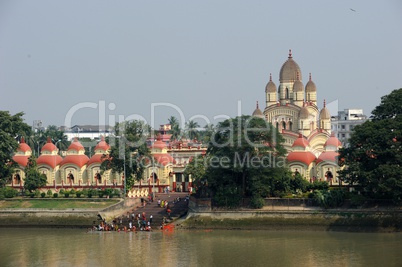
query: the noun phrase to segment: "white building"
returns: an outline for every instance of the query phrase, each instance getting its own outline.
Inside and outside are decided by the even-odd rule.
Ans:
[[[343,146],[347,146],[348,141],[355,126],[359,125],[363,123],[367,120],[367,116],[363,114],[363,109],[345,109],[342,111],[338,111],[338,116],[331,116],[332,124],[331,122],[332,131],[335,135],[341,142]]]
[[[64,127],[66,126],[61,127],[61,129],[67,137],[68,140],[71,141],[75,139],[73,138],[88,138],[92,140],[100,140],[102,135],[103,136],[109,136],[114,130],[112,126],[102,125],[75,125],[70,128]]]

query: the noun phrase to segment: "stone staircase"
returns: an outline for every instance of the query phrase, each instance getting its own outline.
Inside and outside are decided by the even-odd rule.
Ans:
[[[164,217],[168,218],[168,213],[167,215],[166,209],[158,206],[158,200],[168,201],[171,212],[169,216],[173,219],[178,218],[186,214],[188,210],[188,200],[185,199],[188,193],[182,192],[172,192],[170,193],[157,193],[153,202],[148,202],[148,199],[145,197],[146,202],[145,206],[138,206],[133,209],[130,213],[134,213],[136,214],[145,212],[146,218],[148,222],[151,214],[153,217],[152,223],[151,225],[153,229],[159,229],[162,223]],[[129,221],[127,214],[122,214],[122,223],[123,227],[128,225]],[[137,226],[137,220],[133,220],[133,225]],[[180,197],[180,201],[176,200]]]

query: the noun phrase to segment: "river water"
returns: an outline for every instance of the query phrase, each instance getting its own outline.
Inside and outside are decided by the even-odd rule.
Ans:
[[[30,228],[14,229],[0,228],[0,266],[121,266],[275,266],[402,266],[402,233],[354,233],[332,232],[288,231],[203,230],[178,230],[170,232],[155,231],[151,232],[126,233],[122,232],[87,232],[82,229],[36,229]]]

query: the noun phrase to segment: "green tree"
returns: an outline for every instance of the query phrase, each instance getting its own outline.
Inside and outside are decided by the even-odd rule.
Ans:
[[[55,143],[59,141],[58,146],[59,149],[62,150],[67,150],[67,149],[70,144],[70,143],[67,139],[67,135],[64,134],[64,131],[59,130],[59,129],[57,126],[53,125],[49,125],[46,129],[43,134],[43,138],[48,139],[46,138],[51,138],[54,142]]]
[[[204,129],[198,132],[199,134],[199,139],[203,144],[207,144],[211,141],[211,137],[214,135],[215,129],[213,124],[208,124],[204,126]]]
[[[116,137],[109,137],[108,141],[111,145],[111,150],[109,155],[104,155],[101,167],[102,172],[110,169],[114,172],[117,172],[121,174],[126,173],[126,186],[127,190],[131,189],[134,185],[135,181],[138,181],[143,178],[143,174],[146,167],[152,160],[151,158],[149,149],[146,142],[149,128],[143,121],[133,120],[116,124],[115,129]]]
[[[397,201],[401,200],[402,194],[402,155],[401,151],[402,133],[402,89],[398,89],[381,98],[381,103],[372,111],[373,116],[372,120],[355,127],[349,142],[349,146],[340,150],[340,163],[346,167],[339,172],[340,178],[349,183],[354,185],[364,196],[371,198],[388,198]]]
[[[67,136],[63,133],[65,132],[60,130],[57,126],[53,125],[49,125],[46,129],[45,131],[44,131],[39,130],[31,133],[30,137],[26,141],[28,145],[32,148],[33,152],[33,154],[37,156],[38,158],[40,154],[40,150],[43,145],[46,144],[48,138],[50,138],[55,144],[57,141],[57,147],[61,150],[67,150],[67,149],[70,144],[71,143],[67,140]]]
[[[179,122],[177,118],[173,116],[171,116],[168,120],[168,121],[171,126],[170,135],[171,133],[171,141],[173,141],[181,139],[181,130]]]
[[[267,195],[271,190],[269,181],[276,177],[279,181],[286,172],[284,155],[286,151],[282,144],[284,142],[282,137],[272,125],[260,118],[247,116],[243,116],[226,120],[218,124],[215,134],[212,137],[208,149],[207,154],[209,158],[206,174],[209,186],[215,196],[215,200],[220,204],[231,203],[232,206],[239,197],[249,197],[260,198]]]
[[[206,172],[207,168],[206,163],[208,161],[206,156],[198,155],[199,156],[193,158],[187,165],[184,171],[184,175],[192,175],[192,183],[198,187],[204,186],[206,185],[204,181],[206,178]]]
[[[47,181],[46,175],[38,171],[35,158],[31,157],[28,159],[28,163],[25,169],[26,177],[24,181],[24,188],[27,190],[31,193],[40,188],[46,185]]]
[[[197,128],[199,128],[200,127],[198,123],[192,120],[191,120],[186,123],[186,132],[189,139],[192,140],[196,139],[199,136]]]
[[[23,118],[24,113],[19,113],[12,115],[7,111],[0,111],[0,188],[4,186],[7,182],[8,183],[16,166],[15,162],[12,161],[12,157],[19,145],[17,139],[20,136],[29,136],[31,130],[29,125],[24,122],[22,116]]]

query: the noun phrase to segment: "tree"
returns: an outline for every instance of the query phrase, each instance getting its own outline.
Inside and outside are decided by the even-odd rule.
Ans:
[[[197,157],[192,158],[185,168],[184,173],[184,175],[188,175],[191,174],[193,183],[197,184],[198,183],[204,178],[205,178],[206,170],[206,166],[205,162],[208,161],[201,155],[195,156]]]
[[[18,136],[29,136],[31,130],[29,125],[24,122],[22,116],[25,114],[21,112],[14,115],[10,115],[9,111],[0,111],[0,188],[4,186],[8,181],[11,177],[14,169],[17,165],[13,162],[12,157],[19,145],[17,140]]]
[[[59,129],[57,126],[53,125],[49,125],[46,129],[43,134],[43,141],[46,141],[49,136],[54,142],[60,141],[58,145],[60,150],[67,150],[67,149],[70,144],[70,143],[67,139],[67,135],[64,134],[64,131],[59,130]]]
[[[67,140],[67,136],[64,133],[64,131],[59,130],[57,126],[53,125],[49,125],[46,129],[45,131],[38,130],[38,131],[32,133],[28,139],[26,141],[29,146],[33,149],[33,154],[37,156],[38,158],[40,154],[40,150],[43,145],[46,144],[48,138],[50,138],[54,143],[59,142],[57,146],[61,150],[67,150],[67,149],[70,144],[71,143]]]
[[[170,139],[171,141],[178,140],[181,138],[181,129],[178,121],[176,117],[172,116],[168,119],[169,124],[171,125],[171,129],[170,131],[171,137]]]
[[[31,193],[37,189],[42,187],[46,185],[47,181],[46,175],[38,171],[36,162],[35,158],[31,157],[28,160],[27,167],[26,165],[25,171],[26,177],[24,181],[24,188],[30,192]]]
[[[355,127],[349,142],[349,146],[340,150],[340,162],[345,168],[339,172],[340,178],[345,181],[353,185],[365,196],[371,198],[388,198],[396,201],[400,201],[402,196],[402,155],[401,151],[402,139],[402,89],[398,89],[381,98],[381,103],[372,111],[373,119]]]
[[[204,130],[203,131],[199,131],[199,139],[203,144],[207,144],[211,141],[211,137],[214,135],[215,131],[214,125],[212,124],[208,124],[204,126]]]
[[[109,169],[118,173],[123,174],[125,169],[126,188],[131,189],[136,181],[142,180],[144,171],[147,165],[152,161],[149,149],[146,142],[149,132],[149,127],[143,121],[133,120],[134,121],[123,122],[115,125],[115,129],[116,137],[109,137],[109,144],[117,144],[111,147],[110,155],[104,155],[101,167],[102,172]],[[115,138],[112,143],[111,138]]]
[[[200,127],[198,123],[192,120],[191,120],[186,123],[186,132],[190,140],[195,140],[193,139],[198,138],[198,132],[197,128],[199,128]]]
[[[215,197],[215,201],[221,205],[229,205],[234,206],[240,197],[249,197],[260,198],[270,193],[269,183],[274,179],[280,180],[285,175],[289,174],[285,167],[285,160],[284,156],[286,151],[282,144],[284,141],[282,137],[272,125],[260,118],[247,116],[243,116],[226,120],[218,124],[216,131],[211,140],[207,151],[208,159],[206,174],[209,186]]]

